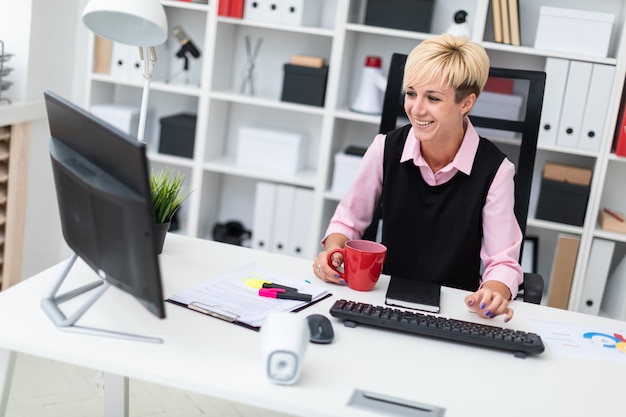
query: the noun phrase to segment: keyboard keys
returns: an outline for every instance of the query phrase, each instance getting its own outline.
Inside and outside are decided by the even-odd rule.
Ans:
[[[331,316],[346,320],[346,325],[353,327],[358,323],[420,335],[446,339],[459,342],[512,351],[516,352],[516,356],[523,356],[527,354],[538,354],[544,351],[543,342],[538,334],[483,324],[470,322],[415,312],[340,299],[336,301],[330,310]]]

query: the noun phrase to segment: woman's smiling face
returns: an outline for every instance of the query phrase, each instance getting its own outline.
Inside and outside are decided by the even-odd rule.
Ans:
[[[475,95],[471,94],[459,102],[456,101],[456,92],[452,87],[447,87],[439,80],[433,80],[425,83],[410,85],[405,92],[404,107],[406,113],[414,130],[416,138],[421,141],[444,141],[450,139],[458,139],[459,133],[463,131],[463,118],[469,111],[475,100]]]

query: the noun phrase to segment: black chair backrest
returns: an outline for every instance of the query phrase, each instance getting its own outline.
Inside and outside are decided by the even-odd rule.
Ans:
[[[506,120],[499,118],[495,114],[491,117],[470,114],[469,118],[482,136],[481,129],[495,129],[501,132],[513,132],[516,136],[516,141],[519,145],[519,151],[517,161],[512,161],[516,165],[515,188],[515,214],[523,234],[525,234],[526,228],[531,186],[539,131],[546,76],[545,72],[491,67],[489,75],[491,80],[513,80],[508,85],[516,86],[521,89],[523,100],[518,120]],[[386,133],[397,127],[399,117],[406,117],[403,105],[404,100],[402,86],[404,67],[407,58],[405,54],[394,53],[391,60],[387,80],[387,87],[385,92],[379,132]],[[375,227],[373,222],[369,232]],[[493,140],[497,146],[499,141]]]

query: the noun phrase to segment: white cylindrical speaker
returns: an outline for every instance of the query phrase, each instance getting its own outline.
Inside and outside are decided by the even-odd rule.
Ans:
[[[305,352],[310,339],[310,329],[306,317],[293,313],[273,313],[268,316],[262,325],[260,329],[262,358],[265,372],[269,380],[274,383],[288,385],[295,383],[299,377]]]

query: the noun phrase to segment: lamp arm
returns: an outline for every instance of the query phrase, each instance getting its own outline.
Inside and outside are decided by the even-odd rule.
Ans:
[[[150,78],[144,78],[144,83],[142,97],[140,112],[139,124],[137,137],[138,141],[146,143],[144,139],[146,122],[147,114],[148,100],[149,92]]]
[[[151,77],[153,65],[156,61],[156,52],[154,47],[139,47],[140,51],[140,58],[142,59],[144,66],[144,81],[140,111],[139,123],[137,137],[138,141],[146,143],[144,139],[148,105],[148,101]]]

